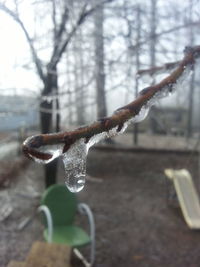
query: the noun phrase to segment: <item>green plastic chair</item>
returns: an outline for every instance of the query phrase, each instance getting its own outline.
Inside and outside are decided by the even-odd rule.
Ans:
[[[46,227],[44,231],[44,237],[47,242],[52,243],[66,244],[71,247],[72,247],[74,252],[83,262],[87,266],[92,266],[94,262],[95,258],[95,228],[94,219],[91,211],[88,205],[84,203],[77,203],[75,194],[70,192],[64,185],[60,185],[56,184],[51,186],[43,193],[41,201],[41,205],[37,210],[44,212],[46,219],[47,220],[43,220]],[[83,230],[79,227],[74,225],[75,216],[77,208],[82,213],[87,215],[89,220],[90,228],[90,236]],[[90,259],[90,263],[86,260],[80,252],[79,248],[89,244],[91,245]]]

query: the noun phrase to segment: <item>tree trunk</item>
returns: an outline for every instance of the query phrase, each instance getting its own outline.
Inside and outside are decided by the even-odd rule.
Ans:
[[[135,58],[136,56],[136,63],[135,61],[136,67],[136,72],[138,72],[140,68],[140,45],[139,45],[141,37],[141,10],[139,4],[136,11],[136,14],[137,27],[136,36],[136,42],[137,48]],[[135,123],[134,126],[134,136],[133,141],[135,145],[138,145],[138,137],[139,127],[138,123]],[[139,78],[137,74],[136,78],[135,91],[135,98],[139,97],[138,96],[139,84]]]
[[[157,0],[151,0],[151,10],[150,27],[150,68],[151,68],[155,67],[156,59],[156,28],[157,18],[156,20],[157,14]],[[153,112],[150,111],[149,115],[150,129],[152,133],[155,133],[156,129],[155,128],[155,120],[153,117]],[[154,78],[152,81],[152,84],[156,83],[155,82]]]
[[[97,104],[97,116],[100,118],[106,117],[107,113],[106,103],[105,90],[105,83],[104,62],[104,49],[103,28],[103,23],[104,17],[103,10],[103,6],[100,6],[97,10],[94,15],[95,26],[95,30],[94,34],[95,38],[95,64],[96,68],[95,73],[96,77],[96,86],[97,94],[96,92]]]
[[[52,99],[46,100],[46,99],[41,102],[40,107],[41,108],[40,112],[40,116],[41,130],[43,134],[54,132],[56,131],[56,132],[60,130],[60,117],[59,113],[53,114],[55,112],[54,108],[59,109],[59,102],[58,98],[54,99],[53,97]],[[42,96],[47,96],[51,97],[53,93],[57,95],[58,91],[57,76],[57,70],[55,67],[49,74],[49,71],[45,80],[45,84],[44,89],[42,93]],[[56,183],[57,165],[58,161],[56,158],[55,160],[51,162],[44,166],[45,174],[45,184],[47,188],[51,185]],[[55,101],[55,105],[54,106],[53,101]],[[55,116],[55,122],[53,119]]]
[[[83,74],[84,70],[83,65],[83,58],[82,39],[82,34],[81,29],[80,29],[76,37],[76,41],[74,43],[74,48],[73,46],[74,52],[74,60],[75,64],[74,68],[75,86],[75,92],[76,106],[77,124],[80,126],[84,124],[84,118],[85,120],[84,113],[84,85]]]
[[[193,118],[194,93],[195,81],[195,66],[193,66],[193,70],[192,75],[190,81],[189,93],[188,100],[189,98],[188,108],[188,112],[187,133],[187,138],[189,138],[192,136]],[[193,29],[191,26],[189,30],[189,35],[190,45],[193,46],[194,44],[194,34]],[[193,10],[193,0],[190,0],[189,17],[190,15],[189,20],[192,21],[193,21],[193,16],[192,18]]]

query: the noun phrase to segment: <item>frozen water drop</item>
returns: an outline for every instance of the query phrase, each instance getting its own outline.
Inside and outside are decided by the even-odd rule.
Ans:
[[[86,163],[87,153],[88,151],[87,146],[84,141],[84,139],[81,139],[76,141],[68,150],[68,151],[63,154],[62,157],[65,169],[66,176],[65,179],[65,183],[68,189],[72,192],[78,192],[82,190],[84,186],[85,182],[86,172]]]
[[[68,175],[65,182],[66,185],[69,190],[70,191],[74,193],[80,192],[84,187],[85,183],[85,177],[86,177],[83,173],[83,175],[81,174],[79,174],[75,176],[70,176]]]

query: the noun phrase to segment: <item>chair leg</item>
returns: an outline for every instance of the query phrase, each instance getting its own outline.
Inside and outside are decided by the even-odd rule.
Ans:
[[[74,248],[73,251],[77,257],[81,260],[86,267],[91,267],[92,265],[93,264],[89,263],[79,250],[76,248]]]
[[[95,235],[93,234],[91,242],[91,247],[90,258],[91,266],[93,266],[95,259]]]

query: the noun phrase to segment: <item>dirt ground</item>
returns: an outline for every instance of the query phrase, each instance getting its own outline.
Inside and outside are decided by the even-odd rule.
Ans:
[[[88,179],[84,189],[77,196],[80,202],[85,202],[90,205],[95,217],[96,225],[96,267],[127,267],[131,266],[146,267],[198,267],[200,260],[200,232],[190,230],[185,223],[179,208],[177,208],[176,202],[168,202],[168,190],[172,187],[167,181],[163,173],[164,168],[170,167],[175,168],[188,168],[193,175],[198,191],[199,189],[199,181],[198,160],[196,154],[155,153],[137,152],[119,152],[115,150],[92,149],[88,157],[88,175],[94,179]],[[44,190],[42,166],[32,162],[11,184],[9,188],[0,190],[0,196],[6,191],[14,210],[9,217],[0,223],[0,266],[5,267],[10,259],[24,260],[34,240],[42,240],[42,227],[37,216],[23,230],[19,231],[19,224],[28,216],[33,215],[36,207],[39,203],[40,193]],[[60,166],[59,175],[59,182],[62,183],[64,174],[62,166]]]

